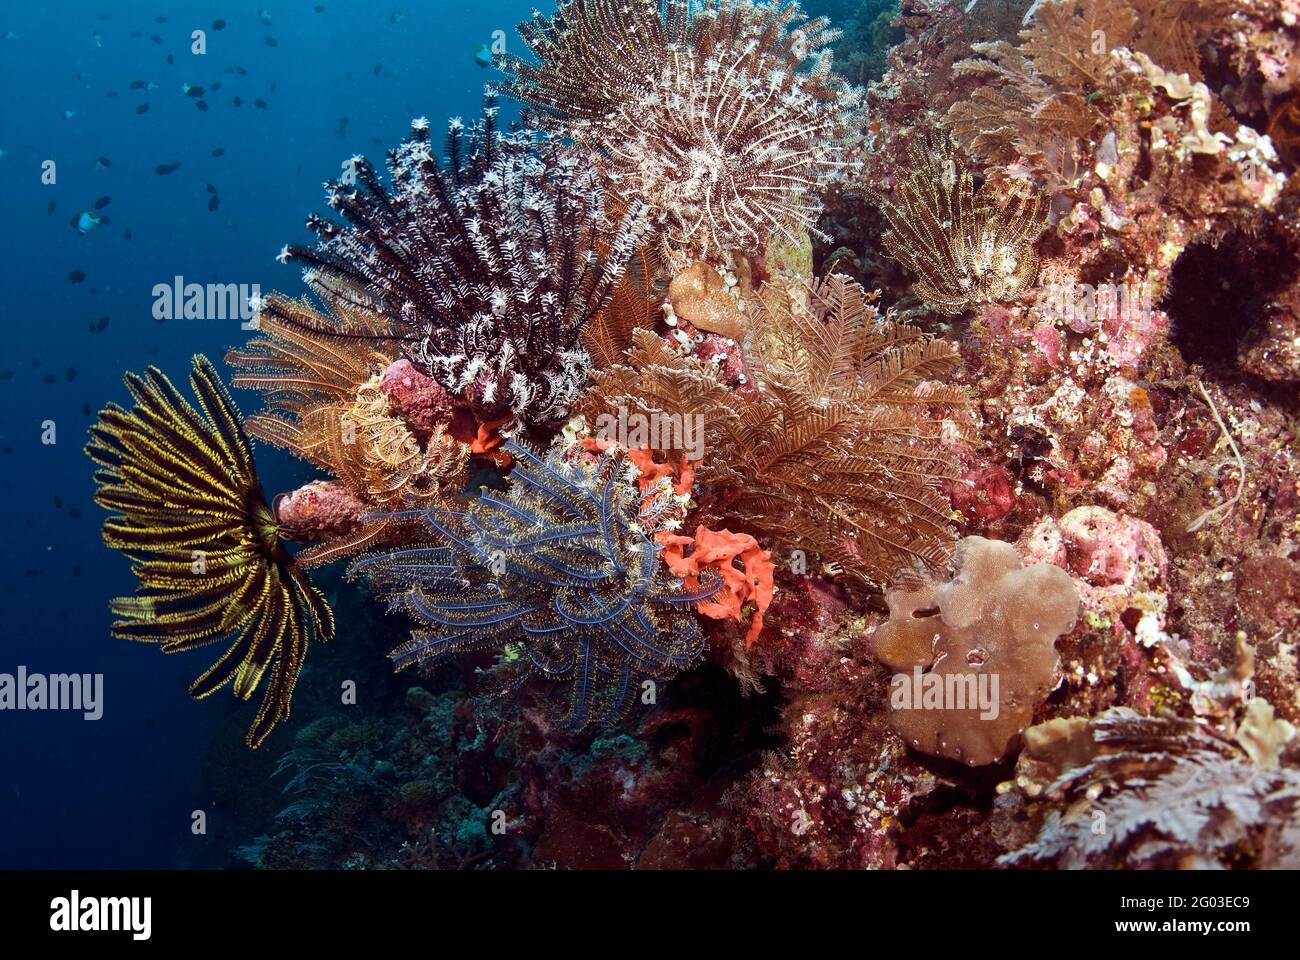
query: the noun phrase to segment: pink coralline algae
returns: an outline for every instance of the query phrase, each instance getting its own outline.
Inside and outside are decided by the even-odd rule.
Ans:
[[[1003,518],[1011,511],[1017,502],[1016,482],[1009,470],[1002,466],[991,466],[966,472],[952,487],[951,497],[953,508],[970,522],[985,525]]]
[[[1078,579],[1085,610],[1093,619],[1102,618],[1119,625],[1130,611],[1138,611],[1137,635],[1149,644],[1158,640],[1165,623],[1167,558],[1158,532],[1150,523],[1097,506],[1078,507],[1057,520],[1047,517],[1025,536],[1021,552],[1026,562],[1045,562],[1062,568]]]

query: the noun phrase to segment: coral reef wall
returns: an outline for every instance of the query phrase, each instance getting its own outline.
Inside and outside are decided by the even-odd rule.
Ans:
[[[388,710],[357,717],[311,700],[277,744],[284,809],[249,819],[242,857],[264,867],[453,868],[488,867],[1296,867],[1300,703],[1300,4],[1295,0],[935,0],[789,5],[733,0],[566,0],[520,27],[531,57],[502,57],[500,94],[518,99],[533,130],[498,131],[495,99],[471,129],[455,122],[440,154],[421,120],[389,161],[392,184],[358,160],[359,188],[328,187],[343,224],[313,216],[317,247],[289,249],[325,309],[270,297],[262,337],[230,354],[238,385],[267,395],[249,430],[330,474],[278,499],[263,535],[305,546],[291,573],[353,556],[337,605],[370,591],[395,615],[351,638],[408,671],[390,682]]]

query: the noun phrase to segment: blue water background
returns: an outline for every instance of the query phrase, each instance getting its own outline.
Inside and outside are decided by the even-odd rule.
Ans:
[[[219,651],[164,657],[156,649],[110,638],[108,600],[134,588],[127,561],[100,545],[90,463],[81,452],[93,412],[108,401],[126,402],[121,373],[155,363],[183,385],[194,352],[217,359],[247,336],[236,321],[153,320],[153,287],[180,275],[193,282],[260,284],[263,291],[302,292],[298,269],[274,261],[281,244],[308,240],[302,219],[322,207],[323,185],[353,153],[364,153],[376,163],[407,134],[412,117],[428,116],[437,136],[449,116],[478,114],[483,82],[495,78],[473,55],[499,29],[517,46],[514,26],[531,8],[525,0],[373,2],[342,0],[268,2],[269,26],[259,18],[257,2],[71,2],[0,4],[0,219],[3,334],[0,379],[0,671],[104,673],[105,713],[96,723],[74,714],[0,712],[0,866],[161,866],[193,862],[190,811],[206,808],[197,766],[216,727],[236,707],[228,691],[195,705],[185,689]],[[259,446],[258,461],[268,493],[288,489],[311,474],[282,455]],[[108,223],[80,235],[69,221],[105,195]],[[205,87],[206,113],[181,90],[185,82]],[[207,54],[191,55],[191,30],[207,30]],[[57,444],[41,444],[42,422],[57,424]],[[42,164],[56,161],[57,183],[41,184]],[[87,331],[101,317],[111,318],[103,333]],[[156,166],[177,162],[176,172],[158,176]],[[256,399],[244,393],[239,402],[248,411]],[[139,79],[158,89],[129,89]],[[210,212],[210,183],[220,200]]]

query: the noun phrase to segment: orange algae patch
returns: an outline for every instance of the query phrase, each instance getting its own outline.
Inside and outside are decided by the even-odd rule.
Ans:
[[[772,600],[774,566],[767,551],[760,548],[754,537],[725,530],[713,531],[700,524],[693,538],[661,531],[656,537],[664,548],[662,556],[669,569],[684,580],[688,588],[698,587],[700,573],[707,568],[715,569],[722,577],[723,587],[713,598],[696,602],[698,612],[713,619],[745,620],[742,607],[751,602],[754,610],[746,638],[746,648],[751,648],[762,629],[764,613]],[[743,569],[734,564],[738,558],[743,565]],[[688,547],[693,547],[690,554],[685,553]]]

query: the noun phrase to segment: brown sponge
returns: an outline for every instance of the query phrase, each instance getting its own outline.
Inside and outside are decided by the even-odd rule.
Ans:
[[[913,748],[978,766],[1004,758],[1031,720],[1034,707],[1045,698],[1059,677],[1055,640],[1073,627],[1079,615],[1080,598],[1071,576],[1049,563],[1024,568],[1010,544],[970,536],[957,545],[958,572],[952,581],[886,593],[891,618],[877,629],[871,641],[877,659],[899,673],[892,679],[890,696],[893,727]]]

